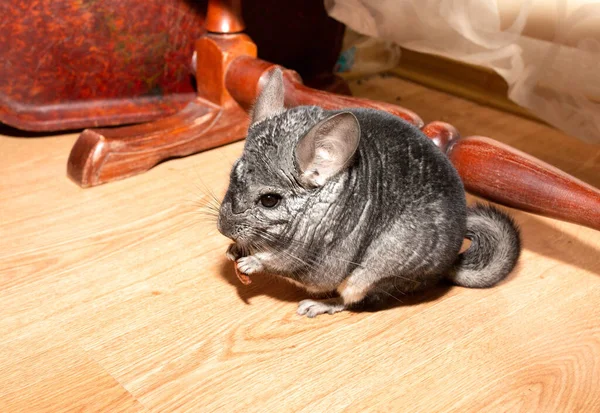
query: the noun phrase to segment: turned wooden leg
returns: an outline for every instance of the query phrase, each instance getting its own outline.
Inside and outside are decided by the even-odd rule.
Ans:
[[[285,88],[285,106],[290,107],[301,105],[317,105],[326,109],[338,109],[352,107],[367,107],[386,111],[400,117],[418,127],[423,127],[423,121],[417,114],[405,108],[391,104],[362,98],[340,95],[303,86],[300,76],[295,72],[256,58],[250,58],[242,56],[235,59],[229,67],[226,78],[226,86],[231,95],[243,108],[248,109],[253,103],[259,91],[266,79],[266,73],[277,66],[283,71]]]
[[[452,125],[442,122],[432,122],[421,129],[425,134],[436,143],[441,150],[446,153],[461,177],[467,191],[500,204],[530,212],[575,223],[600,230],[600,190],[542,161],[502,143],[486,137],[476,136],[461,138],[457,130]]]
[[[467,191],[480,196],[511,207],[579,224],[600,230],[600,190],[552,166],[507,145],[486,137],[471,136],[459,140],[449,147],[447,154],[462,178]]]

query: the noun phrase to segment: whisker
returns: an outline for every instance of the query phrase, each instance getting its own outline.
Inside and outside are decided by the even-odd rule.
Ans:
[[[398,302],[402,304],[403,304],[403,301],[402,301],[397,297],[385,290],[375,285],[373,285],[372,288],[378,292],[382,293],[392,298]],[[402,291],[397,290],[400,292]],[[403,294],[405,294],[404,292]]]
[[[288,258],[292,260],[296,261],[304,266],[308,267],[311,270],[316,270],[317,268],[316,263],[307,262],[307,261],[302,259],[291,253],[284,250],[278,250],[268,245],[266,245],[262,246],[270,251],[268,252],[274,253],[272,254],[278,255],[282,254],[286,256]]]
[[[312,270],[317,270],[316,262],[308,262],[298,257],[292,253],[288,252],[283,249],[275,249],[275,246],[265,244],[261,247],[268,249],[272,253],[277,255],[282,254],[286,255],[289,258],[296,261]],[[253,234],[258,237],[266,241],[270,241],[276,244],[284,245],[282,242],[267,232],[263,230],[253,229]]]
[[[264,230],[255,229],[256,233],[255,235],[280,246],[285,246],[289,245],[294,246],[301,250],[305,260],[288,252],[282,250],[281,253],[286,254],[291,258],[302,263],[312,270],[318,269],[323,263],[320,258],[320,253],[309,248],[302,241],[289,238],[285,239],[280,239],[276,237]],[[327,258],[331,258],[341,262],[354,265],[360,268],[366,268],[361,264],[357,263],[338,256],[334,254],[329,253]]]
[[[216,196],[214,192],[207,184],[203,178],[199,175],[198,171],[194,168],[192,168],[197,179],[192,180],[193,183],[197,191],[202,195],[201,198],[202,199],[206,198],[204,202],[205,204],[210,205],[218,209],[220,208],[221,202]]]
[[[194,203],[194,205],[198,208],[197,211],[200,211],[212,214],[216,216],[220,215],[219,214],[219,210],[211,206],[204,205],[200,203]]]

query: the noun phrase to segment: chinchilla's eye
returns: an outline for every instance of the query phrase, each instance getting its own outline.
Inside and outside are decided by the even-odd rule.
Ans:
[[[269,193],[270,194],[265,194],[260,197],[260,203],[263,207],[268,208],[273,208],[277,206],[280,202],[281,198],[281,196],[277,194]]]

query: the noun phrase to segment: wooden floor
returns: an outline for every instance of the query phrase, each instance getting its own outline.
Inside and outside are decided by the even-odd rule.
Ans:
[[[221,195],[226,187],[229,168],[242,149],[241,143],[161,164],[144,175],[83,191],[65,177],[66,161],[76,134],[36,138],[0,137],[0,412],[120,411],[185,412],[339,412],[600,412],[600,232],[512,210],[522,229],[525,249],[515,275],[495,289],[481,290],[454,288],[405,301],[405,305],[377,313],[346,313],[309,319],[295,315],[296,303],[306,295],[288,284],[256,278],[251,286],[240,285],[224,255],[228,243],[196,209],[206,186]],[[489,135],[543,159],[596,186],[600,186],[600,146],[587,145],[543,125],[490,109],[394,78],[375,78],[352,84],[354,94],[398,103],[414,110],[426,120],[452,121],[463,133]]]

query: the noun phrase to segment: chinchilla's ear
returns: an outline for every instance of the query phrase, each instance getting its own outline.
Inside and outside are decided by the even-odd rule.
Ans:
[[[278,114],[284,111],[284,88],[282,72],[280,68],[276,68],[271,71],[270,75],[263,87],[251,112],[251,125],[267,118]]]
[[[296,160],[300,169],[301,182],[310,186],[323,186],[328,179],[345,169],[351,160],[358,147],[360,136],[360,126],[355,115],[349,112],[343,112],[334,115],[318,123],[298,142],[295,152]]]

